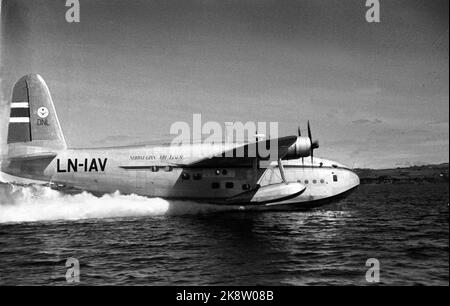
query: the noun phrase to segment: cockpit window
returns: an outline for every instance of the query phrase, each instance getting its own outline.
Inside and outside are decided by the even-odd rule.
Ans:
[[[250,190],[251,186],[248,184],[243,184],[242,187],[243,190]]]

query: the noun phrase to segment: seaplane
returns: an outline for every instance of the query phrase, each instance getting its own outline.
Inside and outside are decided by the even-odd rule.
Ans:
[[[16,81],[6,110],[10,114],[4,152],[1,156],[0,181],[13,184],[40,184],[61,190],[74,189],[100,195],[116,192],[169,199],[186,200],[224,206],[239,210],[306,210],[342,199],[358,187],[360,181],[352,169],[338,162],[314,156],[314,150],[319,149],[319,142],[313,139],[309,122],[307,128],[307,136],[302,136],[299,128],[295,136],[263,139],[257,137],[255,141],[210,144],[152,144],[98,148],[68,148],[65,141],[48,87],[40,75],[29,74]],[[259,147],[274,148],[276,153],[263,156],[258,151]]]

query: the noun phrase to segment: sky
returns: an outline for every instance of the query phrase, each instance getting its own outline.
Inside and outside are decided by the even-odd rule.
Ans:
[[[27,73],[40,73],[49,86],[67,144],[73,148],[132,144],[160,139],[170,139],[170,126],[177,121],[192,122],[193,113],[201,113],[203,122],[252,121],[279,122],[279,136],[296,134],[298,124],[306,134],[306,122],[310,119],[314,138],[321,142],[315,155],[339,161],[352,167],[383,168],[449,162],[449,5],[447,0],[412,0],[380,1],[380,23],[367,23],[365,19],[365,0],[144,0],[80,0],[80,23],[67,23],[65,19],[65,0],[1,0],[1,105],[5,105],[15,81]],[[0,106],[0,122],[8,122],[5,107]],[[1,125],[0,134],[5,140],[5,124]]]

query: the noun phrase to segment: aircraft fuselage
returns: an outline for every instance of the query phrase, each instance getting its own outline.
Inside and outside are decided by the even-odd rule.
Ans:
[[[60,186],[68,186],[96,193],[110,193],[118,191],[124,194],[135,194],[151,197],[176,198],[222,204],[227,204],[227,200],[251,189],[283,183],[277,163],[273,163],[265,169],[254,165],[236,165],[229,167],[187,167],[183,165],[193,158],[186,148],[182,147],[177,150],[168,152],[166,147],[152,147],[142,146],[104,149],[84,149],[64,150],[57,153],[56,157],[47,159],[11,161],[2,166],[2,171],[11,175],[50,183]],[[298,208],[313,206],[347,193],[359,185],[359,178],[350,169],[336,162],[315,157],[313,165],[308,157],[303,160],[299,159],[295,160],[283,161],[287,182],[299,182],[307,188],[300,194],[291,198],[264,204],[267,205],[294,204]]]

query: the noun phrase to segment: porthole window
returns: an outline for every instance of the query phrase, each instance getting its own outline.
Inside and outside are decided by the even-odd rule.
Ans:
[[[220,187],[220,183],[217,182],[213,182],[211,185],[212,189],[219,189]]]
[[[307,184],[310,182],[307,180],[305,180],[304,183]]]
[[[326,183],[325,182],[324,179],[321,179],[320,182],[322,184]]]
[[[338,181],[338,179],[337,175],[333,175],[333,181],[336,182]]]
[[[183,173],[182,174],[182,179],[185,180],[189,180],[190,176],[190,174],[185,172]]]
[[[158,170],[159,170],[157,166],[152,166],[151,168],[152,172],[158,172]]]
[[[314,179],[312,182],[314,183],[312,184],[316,184],[317,182],[318,181]]]
[[[165,166],[164,169],[166,172],[169,172],[173,170],[173,167],[171,166]]]
[[[193,175],[193,179],[196,180],[201,180],[202,179],[202,175],[200,173],[196,173]]]
[[[226,182],[225,187],[229,189],[234,188],[234,183],[232,182]]]
[[[221,172],[220,169],[216,169],[215,172],[216,175],[220,175]]]
[[[243,190],[250,190],[250,185],[248,184],[243,184],[242,187]]]
[[[223,175],[227,175],[227,173],[228,173],[226,169],[223,169],[222,172]]]

